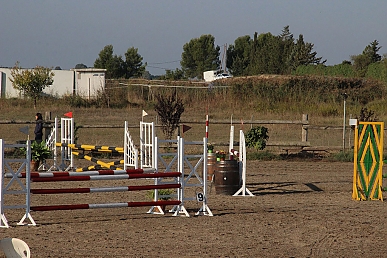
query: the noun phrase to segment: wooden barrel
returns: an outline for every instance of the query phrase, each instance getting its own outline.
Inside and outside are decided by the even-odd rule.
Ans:
[[[216,153],[207,153],[207,179],[208,181],[212,181],[214,172],[216,167]]]
[[[232,195],[239,190],[240,186],[239,164],[238,164],[237,160],[227,160],[223,161],[216,161],[216,168],[214,172],[214,182],[216,193],[217,194]]]

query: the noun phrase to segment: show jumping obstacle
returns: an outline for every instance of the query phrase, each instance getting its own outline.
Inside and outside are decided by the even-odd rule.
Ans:
[[[38,194],[55,194],[96,193],[113,192],[134,191],[172,189],[179,191],[182,185],[178,182],[182,175],[180,172],[146,172],[142,169],[114,170],[90,171],[80,173],[76,172],[30,172],[28,156],[25,159],[16,161],[23,163],[16,172],[11,167],[9,161],[2,159],[10,172],[6,173],[2,173],[0,188],[1,192],[1,203],[0,208],[1,214],[0,227],[9,227],[8,222],[4,214],[4,209],[10,209],[25,208],[25,213],[23,217],[17,225],[24,225],[27,218],[30,222],[30,225],[37,225],[31,215],[30,211],[43,211],[84,209],[107,208],[132,207],[152,206],[162,211],[160,206],[169,205],[177,206],[181,205],[181,200],[169,200],[165,201],[161,200],[151,201],[110,203],[88,204],[47,205],[45,206],[31,206],[31,195]],[[73,188],[51,189],[44,188],[42,189],[31,189],[31,182],[38,182],[79,181],[106,180],[144,179],[154,179],[157,178],[170,178],[174,182],[155,185],[151,184],[145,185],[109,187],[93,188]],[[22,205],[18,205],[4,206],[4,196],[7,194],[25,194],[26,198],[26,203]],[[3,155],[4,145],[3,140],[0,139],[1,152]],[[10,178],[8,184],[3,185],[5,178]],[[26,145],[28,154],[30,150],[29,140]],[[19,186],[21,190],[10,190],[16,188],[14,182]],[[19,179],[25,178],[25,184]],[[25,167],[27,172],[21,172]],[[14,147],[10,145],[6,147]]]
[[[26,212],[18,224],[23,224],[26,219],[30,220],[30,225],[36,225],[29,211],[39,211],[125,207],[152,206],[148,213],[164,214],[159,206],[166,205],[174,205],[172,210],[173,216],[182,215],[190,217],[184,205],[185,201],[195,201],[203,203],[196,215],[204,215],[213,216],[207,204],[207,147],[207,138],[203,138],[203,141],[189,142],[180,137],[175,140],[159,140],[154,134],[154,124],[141,122],[140,157],[142,171],[138,170],[138,153],[127,129],[127,122],[125,122],[124,170],[109,170],[74,172],[68,171],[74,169],[73,160],[73,151],[71,147],[75,147],[73,142],[74,122],[73,118],[61,118],[61,144],[53,143],[57,133],[54,129],[55,136],[49,138],[50,146],[55,146],[53,150],[55,159],[56,158],[56,146],[61,147],[61,154],[62,162],[59,167],[54,159],[54,165],[45,173],[30,172],[30,141],[23,146],[7,145],[0,138],[0,154],[2,175],[0,182],[1,193],[0,206],[0,227],[8,227],[8,222],[5,217],[4,210],[9,209],[24,208]],[[150,202],[131,202],[96,204],[80,204],[37,206],[31,206],[31,194],[64,194],[129,191],[150,190],[155,190],[154,200]],[[89,188],[39,189],[31,189],[30,185],[34,182],[75,181],[130,179],[154,179],[154,185]],[[26,158],[16,160],[4,159],[4,147],[25,147],[27,151]],[[26,201],[24,205],[4,206],[4,196],[8,194],[25,194]],[[158,190],[175,188],[177,193],[177,200],[167,201],[158,200]],[[160,153],[160,143],[172,142],[177,145],[176,153]],[[185,148],[191,145],[203,145],[203,154],[191,155],[185,155]],[[195,187],[196,196],[187,196],[184,190],[189,187]],[[21,163],[16,172],[9,164],[13,162]],[[11,190],[13,182],[18,184],[21,190]],[[199,176],[198,167],[203,165],[203,177]],[[11,178],[6,186],[3,178]],[[59,169],[65,172],[51,172],[53,169]],[[171,172],[173,167],[177,168],[178,172]],[[165,182],[169,177],[174,182]],[[162,170],[158,164],[166,166]],[[21,178],[25,178],[25,186],[22,182]],[[196,192],[199,187],[204,192]],[[127,167],[135,167],[131,170],[127,170]],[[143,174],[144,169],[149,171]],[[23,169],[28,173],[21,172]],[[170,157],[165,160],[165,156]]]
[[[182,175],[178,172],[160,173],[142,173],[127,171],[127,174],[115,175],[87,175],[65,176],[58,175],[59,172],[51,177],[31,175],[32,182],[47,182],[70,181],[81,181],[104,180],[140,179],[161,178],[176,178]],[[146,190],[163,189],[170,189],[174,188],[179,189],[182,185],[174,183],[176,184],[152,185],[131,186],[117,187],[91,188],[76,188],[54,189],[31,189],[30,194],[47,194],[84,193],[111,192],[134,191]],[[113,203],[97,204],[81,204],[59,205],[37,206],[30,206],[30,211],[41,211],[64,210],[84,209],[101,208],[133,207],[149,206],[178,205],[182,202],[175,200],[171,201],[138,202]]]

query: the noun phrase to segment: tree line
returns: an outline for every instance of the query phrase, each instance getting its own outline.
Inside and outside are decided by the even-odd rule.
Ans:
[[[227,71],[236,76],[249,76],[263,74],[280,74],[284,75],[301,73],[296,70],[302,67],[301,72],[309,71],[318,66],[320,70],[325,67],[326,60],[318,56],[316,51],[313,50],[314,44],[306,41],[301,33],[296,39],[291,32],[289,26],[285,26],[279,35],[274,35],[270,32],[258,34],[256,31],[252,38],[248,35],[239,37],[226,49],[226,60],[220,60],[220,47],[215,44],[215,37],[209,34],[194,38],[184,45],[180,63],[182,69],[166,70],[166,74],[161,76],[161,79],[171,79],[175,80],[195,78],[202,79],[203,72],[209,70],[217,70],[220,72],[227,72],[222,70],[222,66],[225,66]],[[139,77],[150,79],[151,75],[146,69],[147,64],[142,63],[143,58],[138,52],[137,48],[129,48],[125,54],[125,60],[119,55],[113,54],[113,45],[106,45],[97,58],[94,63],[94,67],[107,69],[106,78],[111,79]],[[373,64],[383,61],[383,57],[377,53],[381,48],[378,41],[374,39],[364,50],[362,54],[351,56],[350,60],[344,60],[340,65],[345,67],[337,67],[336,70],[346,70],[350,66],[352,71],[351,76],[365,77],[367,73],[367,69]]]
[[[248,35],[239,37],[226,50],[226,60],[222,60],[228,72],[235,76],[248,76],[264,74],[299,75],[309,75],[313,74],[329,76],[360,77],[371,77],[387,83],[387,56],[382,56],[378,53],[381,48],[377,39],[367,45],[361,54],[351,56],[350,61],[345,60],[340,64],[332,66],[325,66],[326,60],[317,56],[317,52],[313,50],[314,44],[306,41],[301,33],[296,40],[286,25],[278,36],[269,32],[260,34],[256,32],[252,38]],[[220,47],[215,45],[215,40],[214,36],[207,34],[191,40],[183,46],[180,64],[182,69],[168,70],[160,79],[174,80],[189,79],[193,78],[202,79],[203,72],[209,70],[217,70],[222,73],[222,63],[220,59]],[[127,49],[123,56],[114,54],[113,45],[107,45],[100,52],[94,63],[94,68],[101,68],[106,69],[106,79],[135,78],[141,78],[151,79],[151,75],[146,69],[147,63],[143,63],[143,57],[138,53],[138,49],[133,47]],[[12,72],[12,82],[14,87],[35,100],[35,102],[42,90],[52,84],[53,76],[51,69],[38,66],[32,71],[22,71],[17,62]],[[88,68],[83,64],[77,64],[75,68]]]

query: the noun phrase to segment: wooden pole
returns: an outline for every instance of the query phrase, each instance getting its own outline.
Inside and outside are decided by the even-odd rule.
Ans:
[[[308,130],[307,125],[309,125],[308,116],[308,114],[303,114],[302,117],[302,142],[307,142],[308,140]]]

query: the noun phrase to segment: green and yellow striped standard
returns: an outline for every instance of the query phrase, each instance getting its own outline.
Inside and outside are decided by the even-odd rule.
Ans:
[[[383,155],[383,144],[384,122],[359,122],[355,129],[354,150],[354,166],[353,189],[352,199],[357,200],[383,200],[382,193],[382,177]]]

